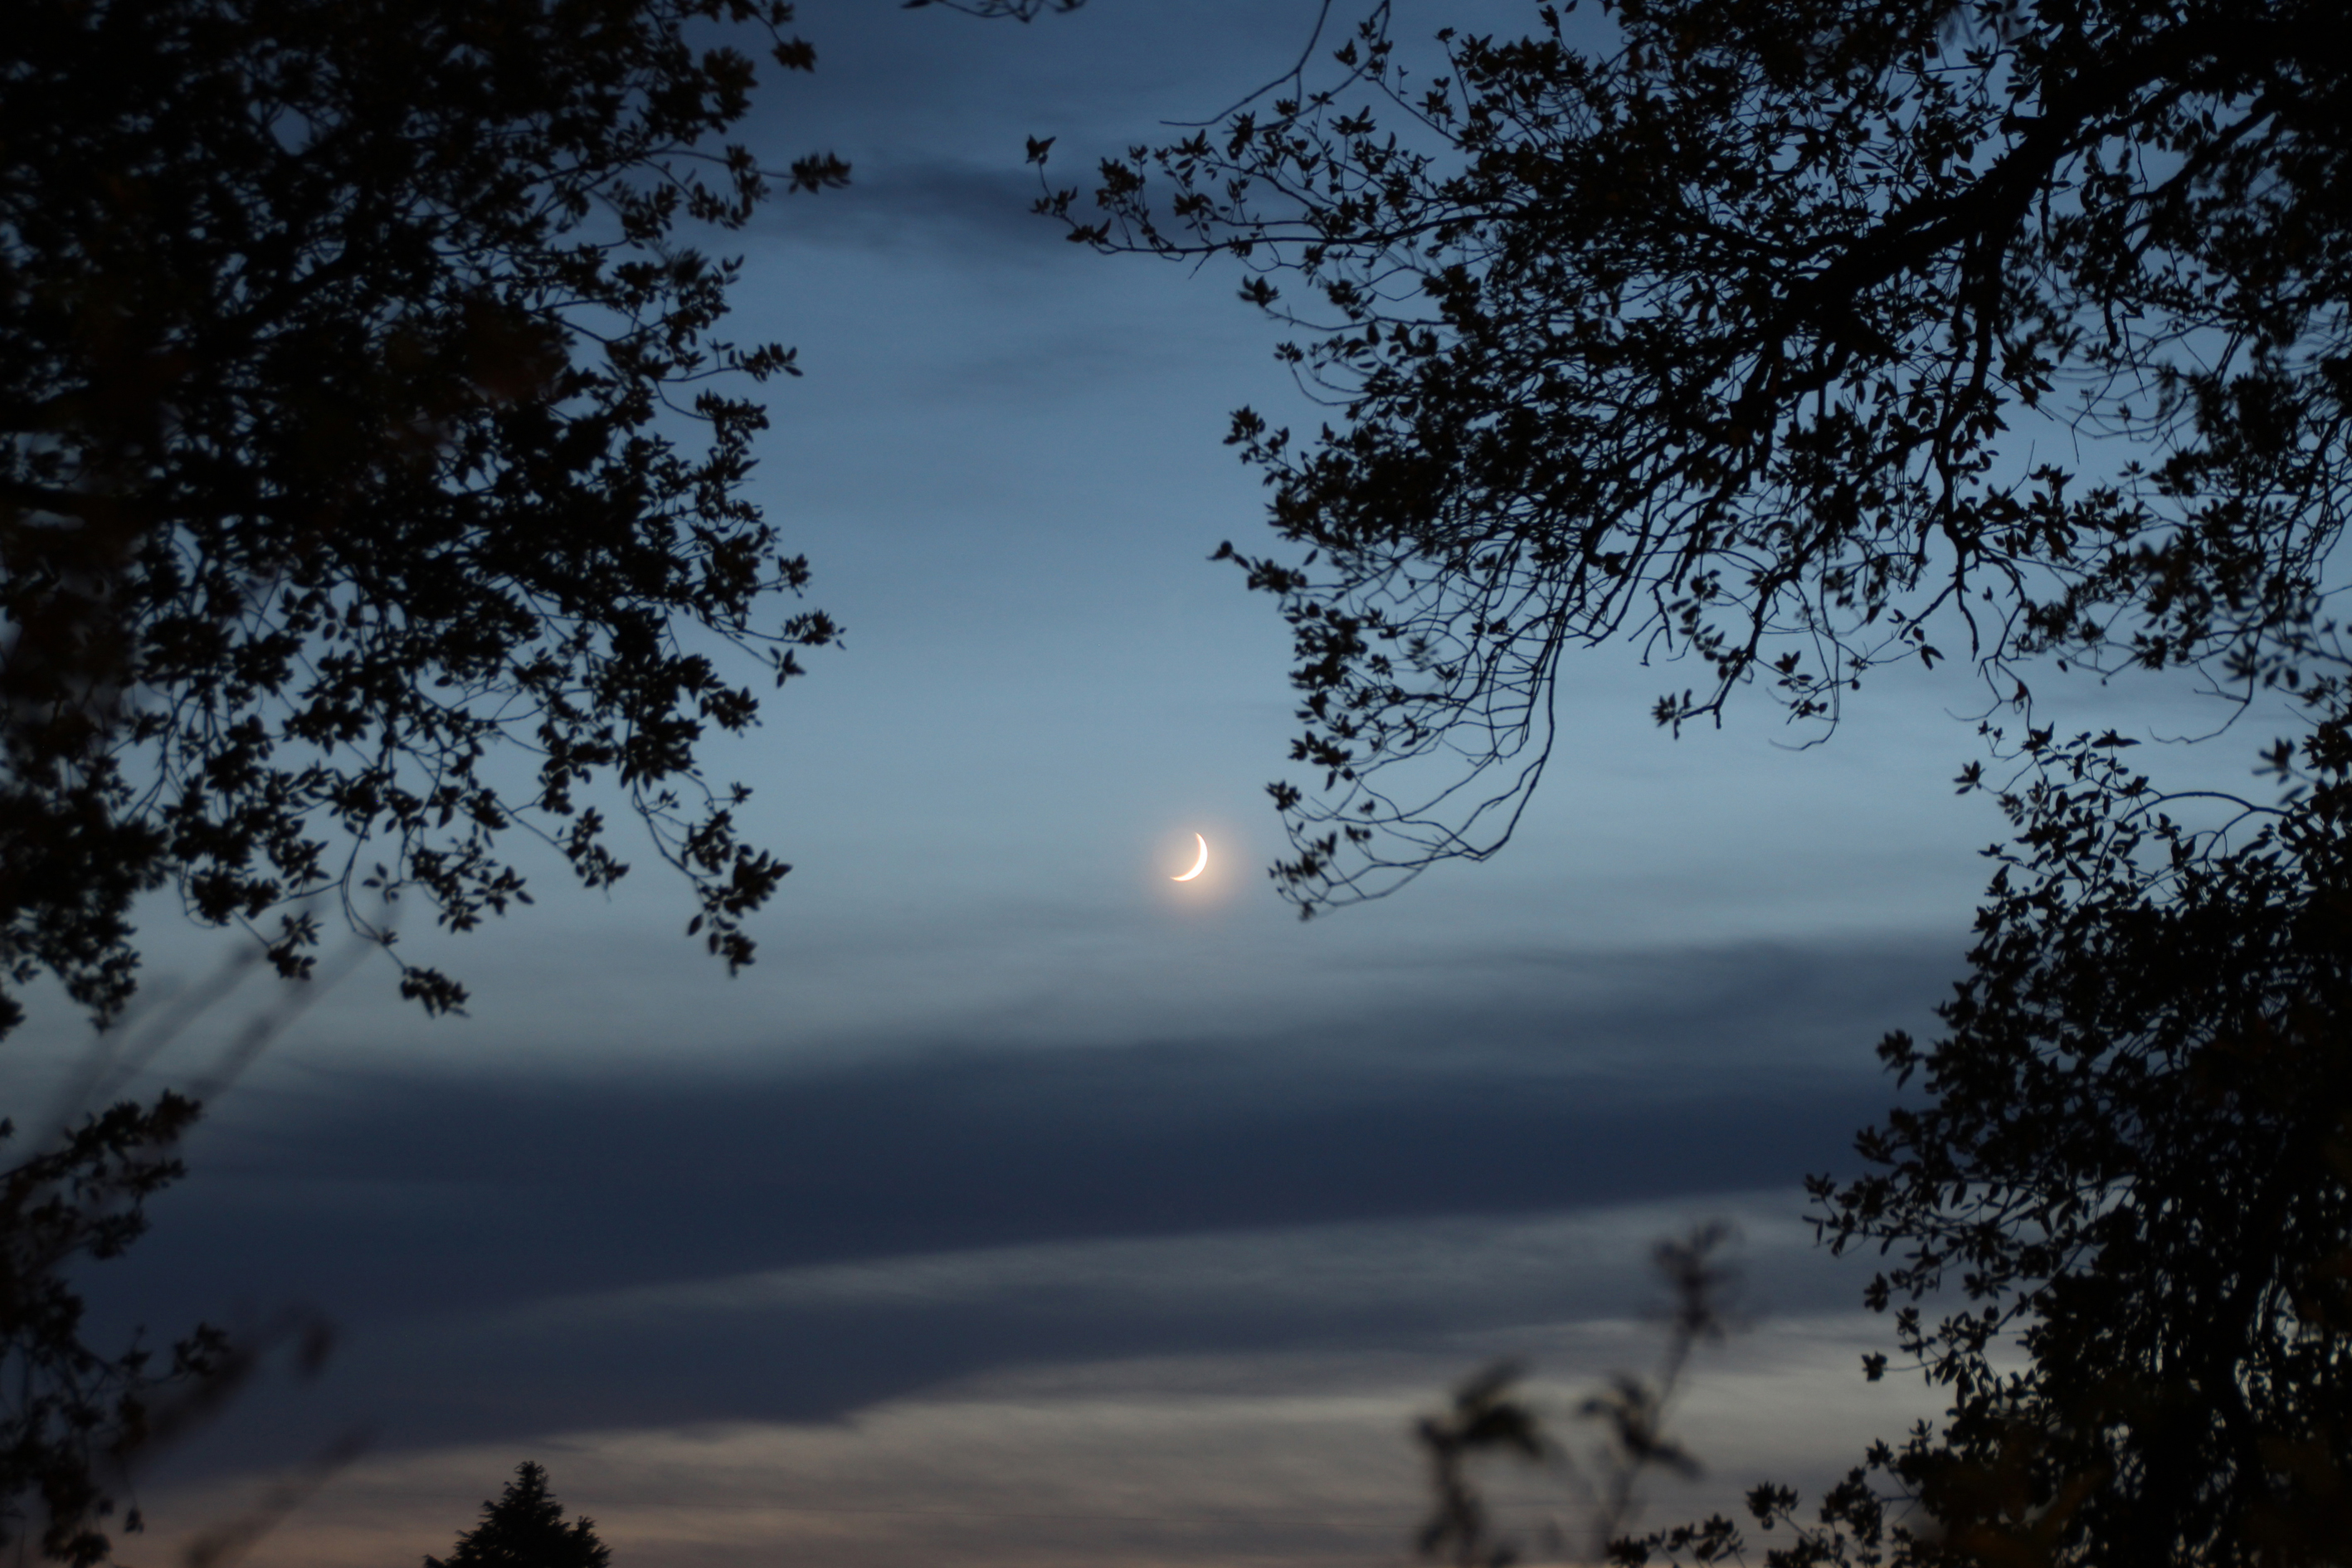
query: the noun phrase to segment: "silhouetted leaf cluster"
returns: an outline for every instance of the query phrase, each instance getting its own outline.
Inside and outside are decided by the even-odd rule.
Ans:
[[[1967,653],[2003,702],[2027,698],[2016,660],[2038,654],[2108,668],[2243,660],[2310,617],[2351,479],[2342,437],[2352,384],[2352,79],[2336,7],[2310,0],[1601,0],[1600,56],[1574,46],[1568,6],[1540,5],[1524,38],[1441,34],[1441,73],[1409,80],[1377,5],[1320,82],[1302,72],[1208,128],[1102,163],[1094,214],[1050,185],[1039,207],[1098,248],[1240,259],[1244,297],[1305,333],[1280,353],[1335,413],[1311,437],[1241,410],[1229,437],[1273,487],[1273,526],[1296,553],[1221,550],[1278,602],[1294,635],[1306,781],[1272,785],[1296,850],[1275,875],[1303,910],[1383,892],[1433,861],[1499,847],[1549,758],[1559,658],[1570,648],[1616,640],[1696,665],[1696,680],[1656,704],[1664,724],[1717,714],[1738,687],[1767,682],[1794,719],[1826,725],[1873,666]]]
[[[111,1354],[93,1349],[83,1341],[83,1300],[70,1275],[80,1263],[116,1258],[145,1229],[144,1200],[183,1173],[173,1150],[198,1113],[195,1102],[167,1093],[148,1108],[124,1102],[88,1120],[52,1148],[0,1173],[0,1547],[30,1540],[44,1557],[88,1568],[110,1555],[110,1524],[130,1459],[176,1435],[236,1384],[248,1360],[216,1330],[201,1326],[173,1345],[159,1365],[153,1352],[137,1346]],[[133,1509],[121,1528],[140,1527]],[[0,1139],[14,1131],[0,1121]]]
[[[256,928],[286,973],[307,969],[318,928],[292,901],[334,891],[357,927],[353,887],[421,891],[455,930],[530,898],[499,841],[515,827],[548,838],[592,888],[626,872],[584,790],[614,779],[697,894],[697,928],[731,970],[752,956],[742,923],[789,868],[736,836],[740,788],[706,782],[698,750],[709,732],[750,727],[759,700],[711,658],[716,643],[756,651],[780,683],[837,629],[824,614],[775,611],[809,576],[741,492],[764,409],[730,386],[796,373],[791,350],[719,335],[737,267],[687,244],[688,229],[739,229],[778,183],[812,191],[847,178],[830,153],[770,174],[745,147],[716,142],[747,111],[756,68],[714,28],[749,28],[781,69],[814,66],[781,0],[25,0],[10,8],[0,90],[0,960],[12,984],[48,969],[102,1019],[133,985],[131,899],[174,879],[195,918]],[[403,991],[436,1012],[461,1005],[464,987],[431,969],[404,968]],[[499,772],[502,742],[533,765]]]

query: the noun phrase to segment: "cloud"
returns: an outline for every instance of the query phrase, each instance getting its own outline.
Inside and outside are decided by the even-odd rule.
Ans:
[[[322,1386],[257,1396],[205,1447],[214,1469],[289,1457],[360,1421],[393,1448],[441,1447],[580,1429],[831,1419],[1005,1368],[1129,1359],[1421,1345],[1471,1331],[1630,1311],[1645,1289],[1638,1261],[1648,1237],[1738,1201],[1773,1261],[1763,1273],[1780,1310],[1852,1300],[1854,1278],[1823,1268],[1793,1222],[1797,1176],[1848,1163],[1851,1134],[1882,1112],[1889,1093],[1856,1049],[1900,981],[1923,990],[1924,955],[1754,948],[1582,964],[1533,949],[1390,980],[1412,1004],[1266,1037],[1070,1047],[936,1045],[756,1072],[681,1058],[674,1068],[510,1075],[344,1068],[280,1072],[191,1150],[195,1175],[156,1205],[157,1229],[93,1291],[114,1327],[307,1300],[343,1325],[346,1343]]]
[[[860,159],[846,187],[813,195],[793,194],[761,209],[750,232],[771,241],[893,250],[945,252],[969,264],[974,245],[987,247],[996,265],[1024,253],[1057,263],[1070,251],[1061,227],[1032,211],[1041,191],[1034,172],[1020,165],[1014,145],[1005,160],[982,165],[928,157]]]
[[[235,1118],[193,1151],[199,1175],[158,1210],[163,1221],[135,1268],[248,1291],[335,1294],[370,1319],[490,1309],[545,1297],[899,1254],[1438,1215],[1534,1214],[1664,1195],[1774,1185],[1842,1159],[1852,1132],[1881,1110],[1888,1094],[1873,1073],[1831,1064],[1799,1019],[1838,1000],[1795,992],[1787,1001],[1696,983],[1646,1011],[1619,998],[1538,1021],[1508,996],[1446,1018],[1433,1005],[1401,1009],[1358,1042],[1337,1022],[1288,1041],[1154,1042],[1112,1047],[940,1049],[757,1077],[702,1070],[524,1079],[354,1071],[319,1074],[304,1100],[276,1102],[276,1119]]]

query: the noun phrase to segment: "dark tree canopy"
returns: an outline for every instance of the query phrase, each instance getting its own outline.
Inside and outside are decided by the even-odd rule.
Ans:
[[[1335,413],[1311,438],[1240,411],[1231,438],[1265,473],[1284,554],[1232,552],[1293,627],[1309,788],[1275,784],[1297,854],[1275,870],[1303,910],[1381,893],[1435,860],[1498,847],[1546,764],[1562,656],[1612,640],[1691,669],[1655,710],[1670,725],[1717,713],[1738,688],[1766,685],[1796,720],[1824,726],[1874,665],[1970,657],[2001,701],[2027,701],[2031,656],[2155,668],[2191,665],[2240,683],[2279,632],[2308,623],[2347,500],[2346,412],[2352,396],[2352,70],[2337,7],[2308,0],[1601,0],[1598,19],[1544,5],[1522,39],[1441,35],[1443,71],[1409,81],[1378,7],[1339,54],[1336,80],[1301,77],[1212,129],[1103,164],[1096,215],[1065,189],[1040,203],[1099,247],[1241,258],[1247,297],[1307,334],[1282,353]],[[1580,52],[1570,29],[1588,18],[1606,52]]]
[[[712,660],[716,643],[756,651],[779,683],[836,629],[824,614],[780,609],[808,573],[740,491],[765,416],[744,384],[794,370],[790,351],[719,335],[735,264],[704,256],[685,231],[740,228],[777,178],[721,135],[746,111],[756,69],[718,30],[748,31],[780,68],[813,65],[781,0],[26,0],[11,8],[0,68],[0,962],[13,985],[49,970],[102,1019],[127,996],[136,963],[125,910],[138,892],[175,879],[194,917],[255,928],[285,972],[304,972],[318,931],[307,900],[328,895],[366,931],[354,892],[418,890],[457,930],[528,896],[499,840],[516,827],[551,840],[590,887],[626,870],[584,790],[614,780],[694,889],[710,947],[733,968],[752,955],[741,925],[788,868],[738,838],[731,812],[746,792],[705,780],[698,743],[755,721],[757,695]],[[436,1011],[461,1004],[464,989],[437,972],[404,967],[403,989]],[[810,190],[846,178],[837,159],[809,156],[781,179]]]
[[[1945,1435],[1908,1457],[1912,1479],[1939,1514],[1983,1532],[2057,1509],[2072,1563],[2327,1561],[2352,1535],[2352,726],[2339,707],[2304,747],[2315,786],[2241,847],[2215,848],[2170,817],[2146,782],[2091,742],[2051,752],[2032,785],[2005,802],[2022,830],[1980,915],[1971,977],[1939,1011],[1951,1034],[1928,1050],[1896,1034],[1881,1053],[1902,1079],[1919,1075],[1930,1103],[1894,1116],[1861,1147],[1877,1172],[1842,1187],[1815,1184],[1836,1246],[1890,1243],[1895,1258],[1872,1293],[1881,1308],[1957,1284],[1970,1306],[1937,1321],[1899,1305],[1897,1344],[1958,1400]],[[2019,1497],[1969,1496],[2012,1449]],[[1991,1352],[2014,1334],[2032,1358],[2023,1374],[2000,1373]]]
[[[2332,635],[2297,639],[2303,668],[2334,668],[2305,688],[2316,721],[2301,744],[2272,754],[2294,793],[2283,806],[2164,795],[2122,763],[2116,736],[2025,739],[2031,765],[2000,802],[2016,828],[1980,912],[1969,977],[1937,1011],[1949,1034],[1927,1047],[1896,1032],[1879,1055],[1922,1098],[1858,1140],[1864,1174],[1809,1183],[1825,1239],[1886,1258],[1865,1299],[1893,1318],[1898,1361],[1949,1394],[1948,1415],[1896,1447],[1880,1444],[1811,1519],[1785,1487],[1759,1487],[1750,1504],[1768,1530],[1795,1527],[1765,1559],[1777,1567],[1952,1564],[2340,1564],[2352,1532],[2352,720],[2343,648]],[[1719,1520],[1627,1544],[1622,1560],[1717,1561],[1737,1553],[1738,1530]]]
[[[461,1535],[448,1558],[424,1557],[425,1568],[607,1568],[611,1551],[598,1540],[586,1515],[563,1523],[563,1509],[548,1489],[547,1471],[534,1462],[520,1464],[515,1479],[506,1484],[499,1500],[483,1504],[481,1522]]]

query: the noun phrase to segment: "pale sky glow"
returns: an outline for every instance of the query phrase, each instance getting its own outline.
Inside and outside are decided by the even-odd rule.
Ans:
[[[1222,442],[1234,406],[1314,426],[1226,273],[1091,256],[1030,215],[1024,138],[1055,134],[1056,177],[1228,103],[1296,56],[1317,0],[1105,0],[1021,27],[876,0],[806,0],[794,25],[818,47],[818,73],[772,84],[752,137],[773,163],[830,147],[855,167],[849,190],[780,199],[750,238],[734,336],[796,343],[805,377],[778,384],[752,492],[813,565],[809,599],[848,628],[709,769],[755,786],[742,826],[794,866],[734,982],[684,932],[689,900],[648,854],[609,900],[569,889],[552,858],[533,863],[535,906],[455,940],[414,915],[403,942],[472,987],[467,1018],[425,1020],[374,960],[317,1002],[216,1107],[136,1252],[90,1281],[105,1324],[258,1323],[285,1303],[314,1304],[342,1329],[328,1375],[302,1388],[269,1381],[141,1492],[155,1536],[123,1555],[147,1568],[350,1431],[370,1444],[246,1559],[251,1568],[359,1568],[441,1553],[526,1458],[632,1568],[803,1562],[845,1568],[1402,1563],[1424,1484],[1406,1424],[1490,1358],[1524,1356],[1555,1410],[1615,1368],[1650,1363],[1648,1244],[1715,1215],[1744,1234],[1753,1327],[1700,1359],[1683,1423],[1708,1478],[1655,1501],[1652,1523],[1725,1507],[1761,1478],[1815,1487],[1934,1407],[1916,1383],[1864,1384],[1857,1362],[1889,1337],[1858,1305],[1867,1268],[1826,1258],[1800,1222],[1808,1172],[1852,1168],[1851,1135],[1891,1103],[1871,1050],[1888,1029],[1925,1030],[1959,969],[1998,814],[1952,792],[1981,699],[1964,668],[1873,676],[1830,743],[1799,750],[1761,702],[1675,741],[1647,718],[1676,675],[1615,650],[1571,663],[1548,784],[1503,856],[1433,872],[1390,900],[1300,923],[1264,876],[1283,844],[1264,785],[1284,773],[1292,724],[1286,628],[1215,548],[1264,544],[1264,489]],[[269,998],[257,974],[157,1058],[155,1082],[185,1081]],[[2126,685],[2067,700],[2149,740],[2202,727],[2192,700]],[[200,978],[226,949],[160,900],[141,921],[152,974]],[[86,1037],[50,997],[5,1065],[20,1108]],[[1397,0],[1394,31],[1519,26],[1533,5]],[[2192,763],[2236,787],[2263,734],[2222,739]]]

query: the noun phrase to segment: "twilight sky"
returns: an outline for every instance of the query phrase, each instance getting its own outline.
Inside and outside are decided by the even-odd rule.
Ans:
[[[829,146],[856,167],[850,190],[779,200],[746,243],[739,335],[795,342],[807,376],[779,386],[753,492],[814,563],[812,595],[849,630],[711,771],[753,784],[751,832],[796,865],[734,982],[681,935],[688,900],[649,858],[609,901],[541,870],[538,906],[458,942],[407,934],[474,988],[470,1017],[430,1023],[397,1003],[388,965],[367,962],[290,1024],[216,1109],[136,1254],[90,1279],[102,1316],[165,1336],[197,1315],[251,1324],[299,1302],[339,1324],[338,1352],[316,1384],[268,1381],[142,1490],[154,1534],[124,1556],[154,1565],[351,1431],[369,1444],[251,1553],[256,1568],[402,1563],[441,1550],[527,1457],[633,1568],[758,1561],[894,1564],[1400,1562],[1422,1495],[1405,1424],[1489,1357],[1525,1356],[1553,1405],[1653,1352],[1643,1259],[1653,1237],[1721,1215],[1745,1233],[1750,1331],[1701,1361],[1684,1426],[1709,1477],[1658,1494],[1653,1523],[1721,1505],[1761,1476],[1814,1483],[1929,1406],[1917,1388],[1864,1385],[1855,1362],[1885,1337],[1856,1304],[1861,1272],[1811,1250],[1798,1188],[1888,1101],[1870,1048],[1889,1027],[1922,1028],[1958,968],[1996,816],[1948,786],[1972,750],[1968,676],[1876,679],[1830,745],[1793,751],[1763,704],[1675,742],[1645,717],[1674,676],[1613,653],[1578,658],[1562,686],[1560,752],[1515,846],[1490,865],[1442,868],[1391,900],[1299,924],[1262,876],[1280,840],[1265,793],[1290,731],[1283,628],[1211,551],[1261,532],[1262,491],[1220,441],[1234,405],[1312,425],[1228,273],[1090,255],[1029,215],[1024,136],[1055,134],[1057,174],[1225,106],[1297,55],[1317,0],[1108,0],[1024,27],[872,0],[806,0],[819,73],[770,85],[751,139],[774,163]],[[279,1001],[252,975],[161,1050],[155,1078],[187,1084]],[[147,921],[152,990],[200,988],[232,946],[159,905]],[[12,1047],[8,1104],[22,1121],[86,1035],[54,1005]],[[1396,33],[1517,26],[1520,4],[1397,0]],[[2194,726],[2163,693],[2105,691],[2099,720],[2153,739]],[[1209,875],[1177,888],[1197,830],[1213,846]],[[2242,777],[2245,748],[2225,740],[2197,764]]]

